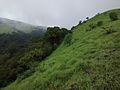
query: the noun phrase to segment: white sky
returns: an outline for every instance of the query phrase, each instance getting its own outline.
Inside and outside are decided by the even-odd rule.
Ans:
[[[8,18],[11,19],[25,22],[36,25],[45,26],[58,26],[70,28],[71,27],[79,22],[79,20],[84,20],[87,16],[90,17],[95,15],[96,13],[103,12],[107,10],[118,8],[120,8],[120,0],[0,0],[0,17]]]

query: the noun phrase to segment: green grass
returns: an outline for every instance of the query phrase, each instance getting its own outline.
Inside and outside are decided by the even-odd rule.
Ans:
[[[50,55],[47,59],[38,65],[40,66],[36,68],[36,72],[34,74],[27,78],[23,80],[16,80],[15,82],[8,86],[2,89],[3,90],[72,90],[72,88],[77,88],[80,90],[120,90],[120,10],[112,10],[107,12],[106,12],[96,16],[80,26],[76,27],[76,28],[73,32],[71,45],[67,46],[62,43],[59,48]],[[108,13],[109,14],[110,12],[114,12],[118,13],[119,17],[119,20],[115,21],[110,21]],[[103,26],[99,27],[98,26],[93,29],[90,31],[86,31],[89,27],[90,23],[95,24],[99,21],[103,21]],[[100,27],[107,27],[111,28],[112,25],[112,30],[116,31],[109,34],[106,34],[106,30],[105,30]]]

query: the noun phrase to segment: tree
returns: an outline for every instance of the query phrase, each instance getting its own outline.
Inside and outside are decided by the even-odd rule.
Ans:
[[[82,23],[81,19],[79,22],[79,25],[83,24]]]
[[[89,18],[90,17],[86,17],[87,21]]]
[[[72,37],[72,33],[68,33],[70,34],[67,34],[64,40],[64,44],[67,45],[71,45]]]
[[[53,48],[55,44],[55,46],[60,44],[64,38],[65,36],[68,32],[68,30],[64,28],[60,29],[59,27],[55,27],[53,28],[49,27],[47,30],[47,31],[44,37],[46,42],[48,42],[53,45]]]
[[[112,22],[113,21],[118,20],[118,16],[117,13],[113,12],[112,11],[109,15],[109,16]]]

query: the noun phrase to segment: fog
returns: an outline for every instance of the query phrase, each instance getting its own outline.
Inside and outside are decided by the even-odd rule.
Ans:
[[[91,17],[98,13],[100,13],[111,9],[120,8],[120,0],[0,0],[0,17],[2,17],[6,18],[20,21],[36,25],[43,26],[59,26],[69,28],[71,28],[71,26],[75,25],[80,21],[78,20],[83,20],[87,17]]]

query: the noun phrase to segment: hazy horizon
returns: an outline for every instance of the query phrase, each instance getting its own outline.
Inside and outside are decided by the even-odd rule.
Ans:
[[[81,20],[85,20],[86,17],[91,17],[98,13],[99,13],[112,9],[120,8],[120,1],[106,0],[100,0],[102,1],[94,0],[89,1],[87,0],[76,0],[72,1],[68,0],[19,0],[21,1],[13,0],[0,0],[0,17],[20,21],[31,24],[35,25],[44,26],[58,26],[63,27],[70,28],[74,25],[75,25]]]

